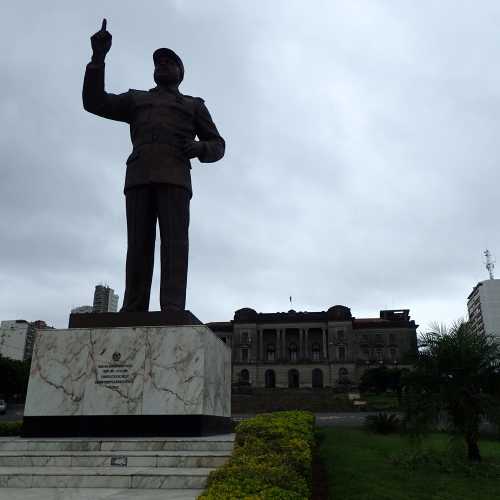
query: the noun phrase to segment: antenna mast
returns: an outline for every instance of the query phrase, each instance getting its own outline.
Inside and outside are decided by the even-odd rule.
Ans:
[[[486,267],[489,273],[489,276],[492,281],[494,279],[493,270],[495,266],[495,262],[492,257],[490,252],[487,248],[484,252],[484,254],[486,258]]]

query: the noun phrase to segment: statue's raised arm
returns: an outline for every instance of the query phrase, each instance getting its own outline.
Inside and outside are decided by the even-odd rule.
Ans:
[[[86,68],[82,94],[83,106],[86,111],[99,116],[110,119],[129,123],[130,119],[130,96],[128,92],[118,95],[105,92],[105,58],[111,47],[112,43],[112,36],[106,29],[107,23],[106,19],[103,19],[101,29],[93,35],[91,37],[92,56],[91,61]]]

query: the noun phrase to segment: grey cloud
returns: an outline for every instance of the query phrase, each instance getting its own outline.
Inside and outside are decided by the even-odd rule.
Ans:
[[[237,308],[248,305],[264,311],[286,310],[293,295],[295,309],[324,309],[335,303],[345,303],[357,317],[377,315],[380,308],[408,307],[422,327],[435,320],[448,322],[464,314],[465,300],[475,282],[486,277],[480,258],[483,247],[500,253],[496,211],[499,151],[496,122],[499,113],[500,73],[495,61],[500,42],[497,28],[500,10],[495,2],[483,2],[480,7],[457,2],[319,2],[307,7],[302,2],[159,2],[145,11],[133,2],[92,2],[80,5],[59,1],[43,7],[32,0],[4,8],[7,24],[0,36],[3,45],[12,49],[2,52],[0,114],[2,118],[0,184],[0,318],[44,319],[64,327],[70,307],[91,302],[94,283],[107,280],[122,297],[126,237],[123,193],[124,161],[130,150],[127,126],[91,116],[82,110],[80,94],[84,67],[90,56],[89,36],[99,28],[101,18],[106,16],[114,41],[107,65],[107,88],[114,92],[153,87],[151,53],[158,46],[171,46],[183,57],[187,69],[183,92],[203,96],[227,144],[227,156],[216,165],[194,165],[188,302],[191,310],[205,321],[229,319]],[[158,308],[158,272],[156,268],[151,308]]]

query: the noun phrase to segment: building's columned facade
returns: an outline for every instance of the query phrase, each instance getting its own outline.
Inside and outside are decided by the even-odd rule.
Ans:
[[[247,307],[236,311],[232,322],[209,323],[212,330],[224,341],[232,347],[233,383],[248,382],[255,387],[333,387],[347,383],[356,384],[366,369],[383,365],[393,367],[411,367],[416,351],[416,325],[409,315],[409,310],[396,310],[380,311],[380,318],[355,319],[351,315],[350,309],[344,306],[333,306],[327,311],[315,312],[259,313]]]

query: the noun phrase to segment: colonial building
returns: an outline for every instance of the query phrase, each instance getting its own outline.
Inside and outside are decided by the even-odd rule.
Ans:
[[[416,352],[416,323],[410,319],[409,310],[381,310],[379,318],[354,318],[348,307],[336,305],[326,311],[316,312],[298,312],[291,310],[285,313],[257,313],[254,309],[246,308],[236,311],[232,321],[207,324],[218,336],[232,348],[233,383],[249,383],[255,387],[333,387],[344,384],[357,384],[364,370],[383,365],[393,367],[410,367]]]

